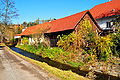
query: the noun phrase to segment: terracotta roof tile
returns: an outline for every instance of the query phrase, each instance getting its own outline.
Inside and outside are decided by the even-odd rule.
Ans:
[[[61,31],[72,29],[76,28],[75,27],[82,18],[88,11],[88,10],[81,12],[70,16],[59,19],[49,22],[37,25],[30,27],[29,27],[24,31],[20,34],[18,34],[15,36],[28,35],[38,33],[39,33],[39,29],[49,29],[44,33],[49,33]]]
[[[90,11],[94,18],[99,18],[106,17],[114,15],[119,15],[120,13],[120,0],[112,0],[112,1],[101,4],[95,6],[91,9],[90,10]]]

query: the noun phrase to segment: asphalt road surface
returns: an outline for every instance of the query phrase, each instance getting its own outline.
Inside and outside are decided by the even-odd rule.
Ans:
[[[48,73],[48,72],[41,68],[36,66],[37,65],[34,65],[27,61],[19,57],[12,53],[2,49],[1,47],[0,50],[0,80],[57,80],[57,79]]]

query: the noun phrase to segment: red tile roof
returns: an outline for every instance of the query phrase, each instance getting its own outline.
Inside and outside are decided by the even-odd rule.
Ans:
[[[33,26],[29,27],[26,29],[20,34],[14,35],[16,36],[27,35],[43,32],[41,31],[45,31],[45,28],[47,31],[50,27],[49,23],[47,22],[48,23],[40,24]]]
[[[24,31],[20,34],[15,35],[17,36],[26,35],[34,34],[39,32],[39,29],[49,29],[44,33],[49,33],[61,31],[72,29],[76,28],[75,27],[78,23],[83,17],[87,12],[90,12],[87,10],[82,12],[81,12],[70,16],[59,19],[49,22],[41,24],[35,26],[29,27]]]
[[[101,4],[97,5],[91,9],[90,10],[90,11],[94,18],[101,18],[110,16],[115,15],[119,15],[120,13],[120,0],[112,0],[112,1]]]
[[[51,28],[48,32],[48,33],[62,31],[72,29],[74,29],[77,24],[81,19],[88,11],[88,10],[81,12],[70,16],[66,17],[56,20],[52,21],[51,24],[52,24]]]

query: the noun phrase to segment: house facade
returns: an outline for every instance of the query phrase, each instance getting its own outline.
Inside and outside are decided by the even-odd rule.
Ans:
[[[98,23],[99,26],[104,30],[114,30],[115,26],[114,28],[114,23],[118,15],[119,17],[120,13],[120,4],[119,6],[120,0],[113,0],[102,4],[100,4],[95,6],[91,9],[90,10],[91,13]]]
[[[41,42],[45,40],[42,39],[48,39],[50,43],[51,48],[52,47],[56,46],[57,40],[58,42],[57,37],[59,35],[67,35],[73,32],[73,31],[77,31],[79,29],[78,26],[80,26],[81,21],[86,19],[89,20],[92,25],[92,30],[93,30],[97,33],[95,34],[99,34],[102,30],[99,26],[96,21],[93,17],[89,11],[90,10],[88,10],[75,14],[59,19],[52,21],[41,24],[40,24],[33,26],[29,27],[20,34],[15,35],[18,36],[28,36],[29,38],[29,42],[34,42],[32,38],[31,36],[30,38],[30,35],[39,34],[41,32],[43,32],[45,37],[43,38],[42,36]]]

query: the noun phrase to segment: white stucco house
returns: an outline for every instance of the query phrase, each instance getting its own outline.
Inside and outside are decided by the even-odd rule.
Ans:
[[[114,23],[118,15],[119,17],[120,15],[120,0],[114,0],[101,4],[95,6],[91,9],[90,10],[91,13],[98,23],[99,26],[104,30],[114,30],[114,28],[115,28],[113,23]]]

